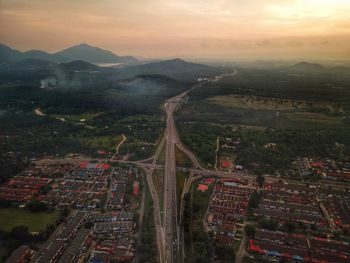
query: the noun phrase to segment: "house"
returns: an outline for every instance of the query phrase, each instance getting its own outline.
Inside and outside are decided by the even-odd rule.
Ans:
[[[10,256],[5,262],[6,263],[26,263],[30,261],[34,254],[35,253],[34,250],[32,250],[27,246],[22,245],[13,251]]]

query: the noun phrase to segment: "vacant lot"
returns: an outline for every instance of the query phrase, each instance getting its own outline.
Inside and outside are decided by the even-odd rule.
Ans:
[[[182,151],[177,147],[175,147],[176,165],[180,167],[188,167],[188,168],[192,167],[192,162],[184,152]]]
[[[160,204],[159,204],[161,212],[163,209],[163,204],[164,186],[164,170],[156,170],[153,174],[153,182],[155,186],[158,196],[158,197]]]
[[[240,95],[230,94],[232,95],[221,96],[217,96],[206,99],[211,103],[228,107],[240,108],[258,110],[285,110],[308,109],[313,108],[322,109],[326,110],[330,112],[336,112],[338,113],[343,111],[343,109],[334,103],[323,101],[313,101],[297,100],[278,98],[264,97],[254,96]]]
[[[121,142],[122,138],[121,136],[101,136],[97,137],[93,137],[87,138],[83,143],[89,147],[98,149],[107,150],[113,152],[115,151],[117,145]]]
[[[296,112],[292,113],[288,113],[286,114],[289,120],[294,121],[314,122],[318,123],[333,124],[340,124],[343,122],[342,121],[341,117],[328,116],[328,115],[318,113],[304,112]]]
[[[55,211],[51,213],[43,212],[36,213],[32,213],[24,209],[10,208],[2,208],[0,211],[0,229],[3,230],[10,231],[13,227],[22,225],[28,227],[30,232],[39,232],[45,229],[48,224],[54,224],[56,220],[57,220],[59,216],[59,212]]]

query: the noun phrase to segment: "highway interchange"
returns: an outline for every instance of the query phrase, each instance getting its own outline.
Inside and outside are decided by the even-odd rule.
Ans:
[[[254,177],[246,175],[207,169],[203,168],[193,153],[184,146],[178,136],[174,120],[174,113],[179,107],[182,102],[184,102],[189,91],[200,87],[207,82],[215,82],[226,76],[233,76],[238,73],[235,69],[233,73],[220,75],[212,78],[200,81],[189,90],[167,100],[164,104],[164,111],[166,114],[166,127],[156,150],[152,157],[141,161],[130,161],[118,160],[113,157],[104,161],[133,164],[144,170],[147,183],[153,202],[155,229],[156,227],[156,238],[158,249],[159,263],[184,263],[184,252],[183,231],[181,224],[184,206],[183,199],[184,195],[189,191],[191,185],[194,181],[207,176],[213,176],[223,178],[234,178],[248,180],[254,180]],[[159,197],[154,184],[152,176],[156,169],[164,169],[164,185],[163,208],[163,214],[161,211]],[[192,162],[194,168],[186,168],[176,167],[175,146],[183,152]],[[180,198],[177,197],[176,171],[188,171],[190,175],[186,178],[182,194]],[[157,161],[164,146],[165,146],[165,161],[164,165],[157,164]],[[177,203],[180,199],[180,205]]]
[[[183,206],[182,201],[179,210],[177,192],[176,177],[176,169],[175,146],[181,150],[189,157],[193,164],[194,169],[191,169],[191,176],[186,181],[185,190],[182,195],[188,190],[192,182],[200,177],[193,177],[192,174],[206,175],[210,175],[213,171],[203,169],[194,154],[185,147],[181,142],[178,136],[174,120],[174,113],[184,99],[190,90],[187,91],[167,100],[164,105],[164,110],[166,114],[166,127],[164,136],[154,156],[144,162],[137,162],[137,164],[145,169],[148,183],[154,203],[155,220],[157,232],[157,241],[159,252],[159,258],[160,262],[173,263],[180,263],[184,262],[183,236],[179,221],[181,222]],[[159,200],[152,179],[152,172],[157,168],[156,161],[163,146],[165,144],[164,186],[163,220],[159,223],[160,215]],[[216,81],[224,76],[218,76],[206,81]],[[204,83],[199,83],[191,89],[200,87]],[[236,71],[228,75],[234,75],[238,72]],[[232,174],[225,177],[232,177]],[[221,172],[215,172],[220,175]],[[177,215],[179,211],[181,216]],[[151,165],[148,161],[152,161]]]

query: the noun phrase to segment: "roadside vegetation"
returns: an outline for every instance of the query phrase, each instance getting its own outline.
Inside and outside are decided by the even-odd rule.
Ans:
[[[176,166],[186,168],[191,168],[193,166],[192,162],[184,152],[180,150],[176,145],[175,148],[175,152],[176,162]]]
[[[213,240],[212,235],[205,230],[204,223],[208,206],[214,185],[211,185],[207,191],[201,193],[197,188],[199,183],[194,183],[191,187],[190,192],[185,195],[184,215],[183,222],[184,231],[185,251],[186,256],[185,261],[189,263],[210,262],[214,256],[219,262],[230,263],[234,262],[235,258],[233,247],[221,245]]]
[[[147,262],[154,263],[158,262],[156,236],[156,231],[154,221],[154,214],[153,203],[149,189],[147,185],[146,187],[145,205],[143,226],[141,232],[141,243],[138,248],[139,258],[138,262]]]
[[[153,178],[153,182],[158,195],[159,203],[159,207],[161,212],[163,211],[163,207],[164,189],[164,170],[157,170],[159,169],[155,170],[152,176]]]

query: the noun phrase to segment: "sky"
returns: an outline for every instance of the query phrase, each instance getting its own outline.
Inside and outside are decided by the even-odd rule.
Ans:
[[[350,58],[350,0],[58,0],[54,1],[42,0],[0,0],[0,42],[20,50],[39,49],[54,52],[76,44],[86,43],[110,50],[119,55],[136,55],[151,58],[166,58],[175,57],[230,60],[239,59],[287,59],[300,58],[341,60]]]

